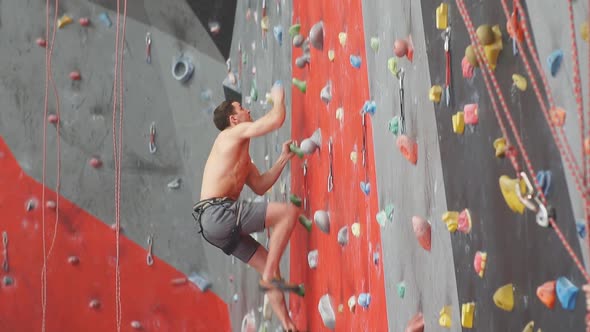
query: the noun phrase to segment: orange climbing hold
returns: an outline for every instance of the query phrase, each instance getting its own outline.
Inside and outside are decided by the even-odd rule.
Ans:
[[[546,282],[537,288],[536,293],[537,296],[542,303],[546,305],[549,309],[553,309],[555,305],[556,297],[556,280]]]
[[[516,7],[507,23],[506,27],[509,35],[512,39],[516,39],[518,42],[522,42],[524,38],[524,31],[523,31],[521,22],[519,22],[518,18],[518,14],[516,9]]]
[[[396,143],[403,156],[411,163],[415,165],[417,161],[418,156],[417,149],[418,151],[417,144],[414,140],[409,137],[405,135],[400,135],[397,139]]]
[[[405,330],[405,332],[423,332],[424,330],[424,319],[423,315],[420,311],[409,321]]]
[[[564,125],[566,116],[566,112],[561,108],[557,107],[550,109],[550,115],[553,125],[561,127]]]
[[[412,219],[413,229],[417,239],[419,243],[425,250],[430,251],[431,249],[431,227],[430,222],[423,218],[415,215]]]

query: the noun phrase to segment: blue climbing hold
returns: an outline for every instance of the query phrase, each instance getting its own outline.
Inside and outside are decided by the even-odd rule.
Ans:
[[[108,28],[110,28],[112,26],[112,22],[109,17],[107,13],[106,12],[102,12],[104,13],[99,14],[99,20]]]
[[[580,289],[574,285],[570,280],[565,277],[559,277],[556,282],[556,290],[557,296],[563,308],[567,310],[574,310],[576,302],[577,295]]]
[[[538,171],[536,178],[543,192],[544,196],[548,196],[550,191],[551,185],[552,174],[550,170],[540,170],[542,171]]]
[[[276,82],[275,80],[274,86],[282,87],[280,86],[282,86],[282,82],[281,80],[277,80]]]
[[[283,29],[282,26],[275,26],[273,29],[274,36],[280,46],[282,46],[283,33]]]
[[[376,110],[376,105],[375,101],[366,101],[363,107],[362,112],[364,113],[368,113],[372,116],[375,114]]]
[[[555,77],[560,67],[563,57],[563,51],[562,51],[558,49],[554,51],[549,55],[547,59],[547,63],[548,65],[552,76]]]
[[[362,61],[361,57],[359,56],[351,55],[350,58],[350,62],[353,67],[358,69],[359,68],[361,67]]]
[[[370,304],[371,300],[371,297],[369,293],[362,293],[358,295],[358,300],[357,300],[359,305],[365,308],[368,308]]]
[[[361,182],[360,184],[361,190],[366,194],[364,195],[369,195],[370,191],[370,183],[368,182]]]
[[[586,225],[584,221],[585,220],[579,220],[576,222],[576,226],[577,232],[580,237],[581,238],[585,238],[586,234]]]

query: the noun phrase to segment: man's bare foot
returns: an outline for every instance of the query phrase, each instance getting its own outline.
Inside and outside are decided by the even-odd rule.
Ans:
[[[296,331],[296,327],[289,315],[286,307],[285,298],[283,292],[277,289],[273,289],[266,292],[268,299],[271,306],[277,317],[286,331]]]

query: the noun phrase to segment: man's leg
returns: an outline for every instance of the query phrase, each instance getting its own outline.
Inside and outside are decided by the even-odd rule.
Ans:
[[[296,224],[300,209],[294,205],[291,204],[277,203],[272,202],[268,204],[266,213],[265,228],[272,228],[270,239],[269,249],[264,269],[262,273],[262,279],[267,281],[272,279],[277,271],[279,270],[279,264],[293,230]]]

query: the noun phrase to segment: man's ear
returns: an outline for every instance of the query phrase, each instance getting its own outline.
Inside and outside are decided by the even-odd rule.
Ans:
[[[230,123],[236,123],[237,121],[236,115],[234,114],[235,115],[230,115],[229,118]]]

